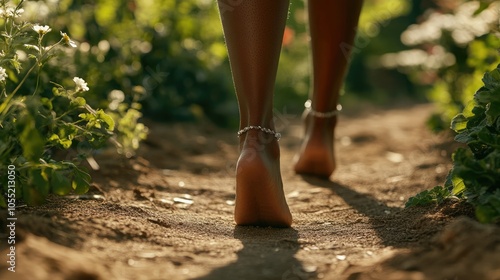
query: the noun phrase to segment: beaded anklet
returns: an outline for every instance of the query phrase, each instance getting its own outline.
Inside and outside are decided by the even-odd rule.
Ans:
[[[339,103],[336,108],[337,109],[327,112],[319,112],[313,109],[312,108],[311,104],[312,104],[311,100],[307,100],[304,105],[307,111],[308,109],[309,113],[309,114],[315,117],[322,118],[330,118],[338,115],[339,111],[341,111],[342,107]]]
[[[281,137],[281,134],[270,129],[259,126],[247,126],[237,132],[238,137],[250,130],[259,130],[272,135],[279,141]]]

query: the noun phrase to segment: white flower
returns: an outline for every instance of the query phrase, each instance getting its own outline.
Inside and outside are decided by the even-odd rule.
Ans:
[[[76,86],[76,92],[84,91],[88,91],[89,89],[86,82],[81,78],[77,77],[74,77],[73,80],[75,82]]]
[[[4,82],[5,81],[7,76],[6,71],[3,67],[0,67],[0,82]]]
[[[60,33],[63,38],[63,39],[67,45],[69,45],[71,47],[75,48],[77,47],[76,43],[72,40],[70,38],[67,34],[61,31]]]
[[[16,9],[12,7],[8,7],[5,9],[0,9],[0,16],[5,17],[17,18],[21,16],[24,11],[25,10],[21,8],[16,10]]]
[[[45,25],[41,26],[42,25],[35,24],[32,28],[34,31],[41,35],[42,35],[46,34],[52,30],[49,26]]]
[[[24,13],[24,9],[21,8],[21,9],[16,10],[14,14],[14,17],[19,17]]]

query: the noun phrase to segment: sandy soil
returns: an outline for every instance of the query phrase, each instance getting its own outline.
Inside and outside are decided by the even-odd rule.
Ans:
[[[234,207],[234,165],[238,152],[234,132],[220,129],[208,124],[150,124],[151,134],[134,159],[126,160],[106,150],[95,156],[101,170],[93,172],[94,184],[89,194],[78,198],[51,196],[46,204],[40,207],[22,207],[18,209],[16,260],[16,273],[7,271],[6,256],[6,240],[1,241],[0,279],[303,279],[500,279],[500,231],[498,227],[481,225],[467,217],[473,217],[473,211],[464,203],[449,202],[442,206],[404,209],[404,204],[409,197],[420,191],[442,183],[451,165],[450,158],[454,145],[449,135],[435,135],[428,131],[424,124],[432,109],[427,104],[386,111],[358,112],[356,117],[343,116],[339,124],[336,142],[339,167],[331,182],[293,174],[291,161],[299,146],[302,132],[299,116],[278,115],[277,126],[284,136],[281,141],[283,179],[288,201],[294,217],[293,228],[287,229],[236,227],[232,215]],[[0,212],[1,234],[6,235],[6,212]]]

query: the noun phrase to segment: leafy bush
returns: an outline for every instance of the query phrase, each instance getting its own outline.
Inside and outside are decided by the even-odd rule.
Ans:
[[[94,94],[86,97],[93,106],[107,107],[109,100],[108,96],[115,90],[123,91],[125,103],[141,104],[141,110],[147,117],[162,121],[195,120],[207,117],[221,125],[236,123],[238,114],[219,18],[215,3],[211,1],[195,0],[160,0],[156,1],[104,0],[85,1],[75,0],[56,1],[38,1],[33,3],[37,10],[49,10],[43,17],[48,24],[61,28],[66,28],[76,40],[82,42],[70,60],[76,62],[66,69],[70,73],[87,73],[87,82],[93,85]],[[33,13],[32,17],[39,17],[39,13]]]
[[[468,148],[459,148],[453,155],[453,167],[448,176],[444,188],[439,186],[429,191],[425,191],[412,198],[408,201],[407,206],[424,205],[433,202],[440,202],[445,199],[454,196],[466,199],[475,207],[476,215],[479,221],[488,223],[495,222],[500,222],[500,64],[496,69],[485,74],[482,80],[484,84],[475,94],[473,100],[469,102],[463,112],[455,116],[452,121],[452,129],[458,133],[454,140],[466,144]]]
[[[22,20],[24,0],[14,2],[4,0],[0,2],[0,73],[0,174],[5,175],[9,166],[16,166],[16,199],[22,199],[29,204],[41,204],[49,193],[62,195],[72,192],[83,194],[89,189],[90,175],[78,164],[89,155],[89,151],[103,146],[111,136],[116,124],[113,118],[102,109],[93,109],[82,95],[89,90],[86,81],[76,76],[71,80],[75,83],[71,87],[56,83],[45,69],[68,49],[62,46],[76,47],[76,43],[70,39],[66,33],[60,32],[59,42],[46,46],[46,38],[53,29],[49,26],[36,24]],[[74,149],[78,154],[73,157],[69,152],[64,159],[56,152]],[[0,195],[0,206],[6,207],[4,198]],[[3,191],[7,191],[7,184],[2,183]]]
[[[224,40],[216,3],[209,0],[159,0],[155,1],[105,0],[66,0],[56,1],[42,0],[25,2],[25,17],[38,22],[43,22],[58,30],[65,30],[77,41],[82,43],[69,56],[56,58],[58,63],[45,66],[51,78],[57,80],[64,79],[66,75],[77,76],[81,73],[86,73],[85,79],[92,87],[92,92],[83,95],[91,106],[106,108],[109,102],[108,96],[112,91],[121,90],[125,97],[124,103],[131,104],[135,99],[142,107],[140,111],[146,116],[156,120],[179,121],[207,118],[221,126],[238,126],[238,112]],[[276,86],[275,104],[280,113],[300,113],[303,109],[303,103],[309,91],[309,44],[306,30],[307,14],[303,0],[293,0],[287,25],[293,32],[291,43],[283,48]],[[385,27],[392,18],[407,12],[408,0],[391,0],[387,1],[367,0],[360,25],[363,34],[363,41],[377,41],[372,28]],[[347,81],[351,85],[360,85],[360,73],[366,68],[361,61],[350,67],[356,73]],[[364,55],[363,61],[368,60],[367,49],[378,44],[361,45],[358,56]],[[386,50],[388,39],[394,36],[390,34],[379,41],[377,50]],[[365,97],[374,95],[372,89],[366,89]],[[116,125],[117,133],[121,133],[120,126]],[[141,92],[138,98],[134,97],[135,92]]]
[[[404,44],[413,48],[397,53],[389,53],[381,57],[380,63],[387,68],[395,68],[408,74],[414,83],[427,87],[427,98],[436,105],[437,111],[429,120],[429,124],[433,130],[442,130],[446,129],[452,118],[464,108],[474,92],[481,84],[481,77],[487,71],[491,71],[500,61],[497,50],[500,46],[500,37],[494,32],[498,32],[498,21],[500,5],[498,1],[482,0],[480,1],[436,1],[436,6],[430,9],[422,16],[422,20],[417,24],[410,25],[401,35],[401,39]]]

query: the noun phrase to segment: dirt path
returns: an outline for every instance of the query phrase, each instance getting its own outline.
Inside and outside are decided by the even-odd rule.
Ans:
[[[451,203],[437,208],[403,209],[405,201],[415,193],[442,183],[451,165],[449,160],[453,145],[446,136],[433,134],[426,129],[424,123],[432,109],[427,105],[375,113],[355,118],[344,117],[340,122],[336,139],[339,167],[332,182],[294,175],[290,162],[299,145],[302,132],[298,116],[280,116],[279,121],[284,136],[281,141],[282,153],[282,171],[285,189],[294,218],[293,229],[235,227],[232,218],[234,199],[234,163],[237,157],[236,138],[233,133],[207,125],[150,125],[152,133],[134,160],[126,161],[106,151],[96,157],[102,168],[94,174],[95,186],[90,193],[103,200],[53,197],[42,207],[26,207],[19,209],[17,259],[16,273],[7,272],[5,261],[0,262],[0,279],[316,279],[473,279],[500,279],[500,270],[496,260],[500,259],[500,244],[498,228],[482,226],[470,220],[451,221],[462,215],[473,216],[469,208],[462,204]],[[444,226],[452,223],[437,239],[432,239]],[[6,253],[4,240],[1,245],[3,259]],[[476,234],[473,242],[466,242],[472,234]],[[2,224],[6,215],[2,212]]]

